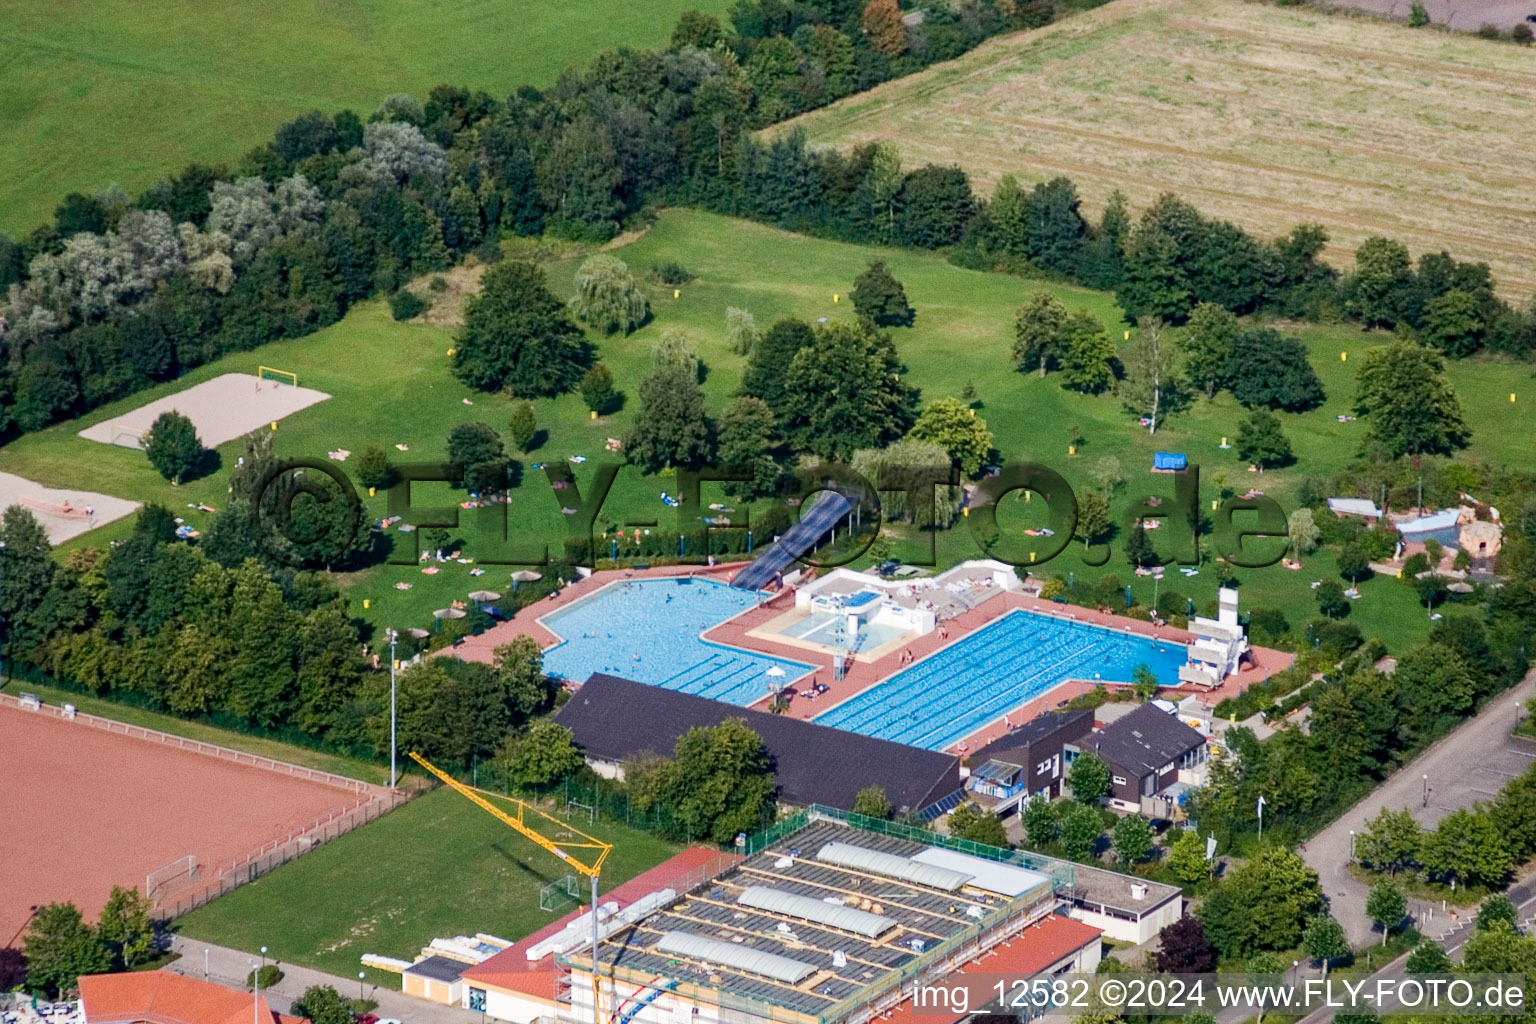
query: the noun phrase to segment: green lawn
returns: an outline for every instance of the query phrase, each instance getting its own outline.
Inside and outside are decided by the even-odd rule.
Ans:
[[[272,957],[351,977],[359,970],[359,956],[369,952],[410,959],[435,937],[486,932],[510,939],[523,937],[562,914],[539,909],[540,887],[569,873],[559,861],[452,791],[439,788],[178,920],[176,929],[191,937],[246,950],[268,945]],[[580,829],[615,845],[600,880],[604,892],[668,858],[677,848],[651,835],[606,822],[582,824]],[[399,980],[370,970],[371,981],[396,987]],[[585,894],[586,878],[578,876]]]
[[[0,21],[0,229],[17,235],[50,216],[65,192],[117,184],[132,192],[193,162],[234,161],[250,147],[268,139],[279,124],[306,110],[354,108],[365,115],[392,92],[425,93],[442,82],[487,90],[499,99],[521,84],[548,86],[566,66],[580,65],[605,46],[651,47],[665,42],[679,14],[690,7],[723,13],[724,0],[675,0],[512,3],[502,0],[280,0],[224,4],[187,0],[10,0]]]
[[[378,784],[388,784],[388,768],[384,765],[308,748],[158,713],[67,690],[11,679],[4,687],[6,693],[35,693],[47,704],[58,705],[73,703],[80,711],[166,733]]]
[[[618,251],[642,280],[656,263],[676,259],[697,275],[674,300],[672,288],[650,288],[655,319],[631,336],[591,338],[630,400],[617,414],[593,422],[576,394],[534,403],[547,439],[525,462],[587,456],[577,480],[588,483],[607,437],[622,435],[634,414],[636,385],[648,370],[651,344],[664,328],[678,325],[694,340],[709,371],[703,388],[717,414],[739,383],[744,360],[725,345],[724,314],[728,305],[748,308],[764,329],[778,316],[837,317],[852,314],[846,295],[854,276],[876,255],[886,259],[918,312],[915,326],[892,332],[912,381],[926,399],[959,394],[970,382],[1004,459],[1046,461],[1079,487],[1099,456],[1115,454],[1131,481],[1118,500],[1117,515],[1134,494],[1171,493],[1171,478],[1148,473],[1154,450],[1185,451],[1201,468],[1206,502],[1223,486],[1240,492],[1257,485],[1289,509],[1304,476],[1327,476],[1349,462],[1365,425],[1334,418],[1349,409],[1361,354],[1387,337],[1342,326],[1297,325],[1329,394],[1323,408],[1303,415],[1281,414],[1299,460],[1290,468],[1256,476],[1219,444],[1235,434],[1243,412],[1228,396],[1197,402],[1150,437],[1112,396],[1080,396],[1048,378],[1014,372],[1008,354],[1014,311],[1032,291],[1045,289],[1107,321],[1118,339],[1125,328],[1110,295],[956,268],[935,255],[825,242],[729,218],[679,210],[666,212],[647,234]],[[137,452],[78,439],[79,428],[221,372],[253,371],[257,363],[294,370],[301,381],[335,396],[282,422],[278,447],[286,454],[321,456],[329,449],[408,443],[408,458],[441,459],[451,425],[474,417],[504,430],[510,405],[504,397],[470,392],[449,373],[450,330],[392,322],[382,303],[373,301],[324,332],[225,359],[80,420],[21,438],[0,450],[0,468],[55,486],[86,486],[131,498],[167,502],[200,526],[207,517],[184,506],[201,500],[217,506],[227,491],[225,472],[172,489]],[[1466,457],[1529,466],[1526,441],[1536,423],[1530,367],[1475,360],[1450,366],[1473,437]],[[346,580],[356,613],[380,625],[430,625],[430,611],[478,587],[505,588],[507,569],[493,566],[477,580],[466,565],[453,564],[428,577],[412,566],[379,565]],[[467,556],[507,556],[548,545],[557,554],[568,523],[541,473],[529,469],[507,517],[513,541],[501,542],[499,514],[464,513],[459,531]],[[1352,614],[1365,632],[1397,644],[1423,633],[1424,615],[1408,588],[1392,580],[1367,582]],[[1313,556],[1303,573],[1274,568],[1243,572],[1244,605],[1279,607],[1297,624],[1315,613],[1309,582],[1333,571],[1330,556]],[[652,519],[671,529],[679,522],[657,497],[676,482],[625,468],[605,505],[600,524]],[[937,537],[940,565],[980,554],[964,525]],[[1208,569],[1192,581],[1173,574],[1164,582],[1200,603],[1214,596],[1214,574]],[[1008,501],[999,517],[1015,541],[1038,506]],[[1066,554],[1051,569],[1131,577],[1119,552],[1105,568],[1086,568]],[[567,295],[578,258],[549,264],[550,286]],[[99,543],[129,530],[126,520],[71,543]],[[1086,441],[1076,458],[1067,458],[1068,427],[1076,423]],[[450,491],[418,487],[414,501],[447,503]],[[233,463],[237,442],[222,447],[224,465]],[[903,543],[896,553],[913,558],[920,549]],[[369,511],[382,516],[382,498]]]

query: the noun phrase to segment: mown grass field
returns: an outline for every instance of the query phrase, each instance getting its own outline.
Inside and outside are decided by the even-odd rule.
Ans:
[[[371,952],[410,960],[435,937],[484,932],[510,939],[522,938],[572,908],[548,912],[539,908],[540,887],[571,872],[561,862],[452,791],[438,788],[176,921],[174,929],[190,937],[245,950],[267,945],[270,957],[352,978],[359,971],[359,956]],[[582,820],[580,830],[615,845],[601,876],[602,893],[670,857],[678,848],[652,835],[603,820],[591,826]],[[372,983],[398,987],[397,977],[369,970]],[[587,879],[578,875],[585,903]]]
[[[509,3],[499,0],[288,0],[227,4],[196,0],[10,0],[0,21],[0,229],[16,236],[48,217],[65,193],[117,184],[132,192],[194,161],[231,161],[269,137],[279,124],[306,110],[354,108],[366,116],[389,93],[420,94],[443,82],[481,88],[500,98],[518,85],[549,86],[563,69],[611,46],[654,46],[665,42],[679,14],[690,7],[723,13],[722,0],[677,0]]]
[[[1398,238],[1415,253],[1445,249],[1461,259],[1489,262],[1504,294],[1523,301],[1536,287],[1536,213],[1529,196],[1529,155],[1536,147],[1536,121],[1529,116],[1536,71],[1525,48],[1340,14],[1227,0],[1120,0],[1044,28],[992,40],[958,60],[909,76],[799,119],[814,143],[843,146],[878,140],[897,144],[907,164],[960,164],[989,189],[1005,173],[1029,182],[1066,174],[1096,210],[1116,187],[1140,210],[1165,191],[1177,192],[1209,216],[1226,218],[1267,238],[1308,220],[1327,226],[1334,261],[1348,261],[1359,242],[1373,234]]]
[[[1227,396],[1197,402],[1150,437],[1113,396],[1084,396],[1012,368],[1009,353],[1014,311],[1033,290],[1050,289],[1071,307],[1090,310],[1122,337],[1118,307],[1103,293],[956,268],[935,255],[841,245],[698,212],[669,211],[647,234],[618,251],[640,279],[665,259],[682,262],[698,276],[673,300],[671,288],[650,288],[655,319],[633,335],[592,338],[630,400],[618,413],[593,422],[576,394],[534,403],[547,439],[525,462],[586,455],[577,482],[589,482],[607,436],[621,436],[634,415],[637,383],[648,371],[652,341],[669,325],[686,330],[709,370],[704,386],[711,410],[718,415],[739,383],[744,360],[725,345],[724,312],[729,305],[748,308],[764,328],[785,314],[812,319],[850,315],[846,294],[855,275],[876,255],[886,258],[918,312],[915,326],[893,331],[898,349],[924,399],[959,395],[970,382],[1004,459],[1046,461],[1079,487],[1090,486],[1087,473],[1102,455],[1116,455],[1131,482],[1117,500],[1117,515],[1135,495],[1171,492],[1171,479],[1148,472],[1154,450],[1181,450],[1202,467],[1206,502],[1223,486],[1240,493],[1255,485],[1291,508],[1301,479],[1327,475],[1350,461],[1365,425],[1335,420],[1350,409],[1360,354],[1387,336],[1346,327],[1297,325],[1329,394],[1320,410],[1281,417],[1297,453],[1296,465],[1258,477],[1219,444],[1235,433],[1244,412]],[[408,458],[441,459],[452,424],[478,418],[504,431],[510,404],[506,398],[470,392],[449,373],[450,329],[392,322],[381,303],[372,303],[322,333],[226,359],[84,419],[26,436],[0,450],[0,468],[55,486],[83,485],[131,498],[169,503],[199,526],[208,518],[184,506],[203,500],[217,507],[225,495],[227,471],[172,489],[138,452],[76,438],[80,427],[217,373],[253,370],[257,362],[295,371],[303,382],[335,397],[283,421],[277,443],[284,454],[322,456],[329,449],[409,443]],[[1529,466],[1528,438],[1536,424],[1536,391],[1529,366],[1476,360],[1449,366],[1473,436],[1466,458]],[[465,565],[449,564],[436,576],[423,576],[415,566],[379,565],[345,579],[355,613],[381,626],[431,625],[431,611],[477,588],[505,589],[507,567],[493,567],[476,580]],[[1298,624],[1316,612],[1308,582],[1333,572],[1328,555],[1312,557],[1304,574],[1275,568],[1243,572],[1244,606],[1280,607]],[[1424,613],[1408,588],[1392,580],[1368,582],[1353,614],[1364,630],[1400,644],[1422,633]],[[511,532],[557,554],[568,524],[541,473],[526,469],[508,514]],[[668,528],[678,522],[657,496],[676,481],[624,468],[605,506],[599,525],[651,517]],[[502,551],[499,516],[461,517],[466,556]],[[981,554],[964,522],[936,539],[940,565]],[[1191,581],[1172,574],[1164,584],[1202,603],[1215,595],[1210,568]],[[1104,568],[1083,568],[1071,552],[1058,565],[1095,581],[1106,572],[1132,577],[1119,552]],[[999,521],[1014,540],[1021,540],[1032,506],[1006,502]],[[566,295],[579,258],[549,264],[550,285]],[[129,519],[70,543],[93,544],[128,533]],[[416,503],[449,500],[447,486],[417,489]],[[1075,458],[1067,458],[1068,427],[1077,425],[1086,441]],[[897,554],[916,558],[926,547],[927,537],[898,545]],[[220,449],[225,466],[233,465],[238,442]],[[369,513],[383,515],[381,497]]]

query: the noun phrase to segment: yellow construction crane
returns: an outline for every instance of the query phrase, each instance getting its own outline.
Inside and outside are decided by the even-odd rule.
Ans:
[[[613,849],[612,845],[589,835],[519,799],[491,794],[515,806],[516,814],[510,814],[486,800],[477,789],[463,784],[434,765],[418,753],[410,751],[409,756],[442,782],[520,834],[591,879],[592,964],[594,1024],[601,1024],[599,993],[599,948],[598,891],[601,866]],[[534,829],[524,820],[528,812],[577,836],[577,841],[557,843]],[[595,856],[590,854],[574,855],[568,851],[596,851]]]

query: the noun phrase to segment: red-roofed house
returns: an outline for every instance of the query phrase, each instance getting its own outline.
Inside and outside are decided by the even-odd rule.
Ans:
[[[165,971],[141,972],[83,976],[79,978],[82,1011],[86,1024],[251,1024],[253,1019],[261,1024],[307,1024],[307,1019],[278,1013],[272,1010],[264,997]]]
[[[993,947],[980,957],[961,967],[955,974],[1002,974],[1022,981],[1032,976],[1073,972],[1092,973],[1101,960],[1102,930],[1073,919],[1053,914],[1042,919],[1010,939]],[[910,998],[876,1019],[881,1024],[950,1024],[968,1017],[969,1013],[956,1012],[953,1016],[935,1015],[933,1010],[927,1010],[919,1017]]]
[[[553,950],[536,959],[529,960],[529,950],[561,932],[584,913],[579,908],[554,921],[487,960],[462,972],[465,989],[463,1006],[499,1020],[528,1024],[540,1016],[552,1016],[556,1013],[557,967]],[[668,888],[683,891],[740,858],[704,847],[692,847],[600,896],[602,904],[617,903],[620,910],[654,892]]]

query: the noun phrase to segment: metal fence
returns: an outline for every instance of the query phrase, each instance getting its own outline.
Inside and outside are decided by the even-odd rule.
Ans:
[[[154,901],[153,912],[157,919],[169,920],[186,913],[359,826],[368,823],[411,797],[412,792],[390,789],[343,776],[82,712],[66,712],[62,707],[26,702],[11,694],[0,694],[0,706],[14,707],[38,715],[202,755],[343,790],[356,798],[347,805],[322,815],[216,867],[210,874],[186,878],[185,883],[169,893],[164,885],[144,895]]]
[[[156,901],[154,911],[156,919],[169,920],[190,912],[242,885],[252,882],[276,868],[360,826],[372,821],[410,798],[412,793],[397,791],[388,796],[369,799],[346,809],[323,816],[306,826],[231,861],[217,871],[214,876],[173,894],[164,895]]]
[[[379,788],[365,782],[332,773],[280,761],[83,712],[66,713],[63,708],[45,704],[32,708],[15,695],[0,693],[0,705],[32,710],[34,714],[72,722],[116,734],[157,743],[195,753],[344,789],[359,794],[372,793]]]

